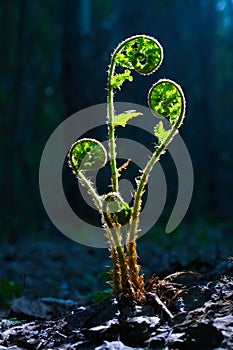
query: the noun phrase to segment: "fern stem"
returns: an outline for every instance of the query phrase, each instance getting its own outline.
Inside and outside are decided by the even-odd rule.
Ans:
[[[114,284],[114,289],[116,293],[117,294],[118,294],[124,290],[125,290],[127,284],[128,278],[128,273],[127,256],[126,256],[124,247],[122,244],[121,229],[121,225],[117,226],[112,229],[107,228],[109,229],[106,231],[109,231],[108,235],[111,239],[111,251],[113,248],[114,252],[114,256],[115,258],[114,265],[114,269],[116,266],[117,270],[117,274],[116,275],[114,274],[115,281]],[[118,287],[121,286],[121,288]]]
[[[119,258],[117,250],[115,247],[111,247],[110,250],[110,256],[113,262],[113,268],[111,272],[112,278],[111,285],[113,289],[113,294],[116,295],[121,292],[122,292],[123,288],[122,285],[122,281],[121,268],[119,262]]]
[[[114,75],[115,67],[114,57],[112,56],[108,74],[108,93],[107,104],[108,126],[109,150],[110,159],[110,163],[112,176],[111,175],[112,183],[112,191],[117,192],[119,191],[118,180],[118,174],[116,162],[116,146],[115,137],[114,116],[114,92],[111,83],[112,76]]]
[[[172,140],[177,132],[176,126],[172,127],[172,128],[170,133],[161,145],[153,154],[151,158],[144,169],[141,177],[135,194],[135,198],[133,207],[132,212],[132,216],[130,225],[130,229],[128,234],[126,248],[127,246],[127,252],[129,257],[128,262],[129,268],[131,272],[131,281],[135,287],[141,290],[144,288],[144,284],[142,276],[139,276],[140,268],[137,263],[138,258],[136,248],[136,241],[138,232],[139,218],[141,208],[142,196],[144,192],[144,189],[148,181],[149,175],[155,164],[159,159],[161,155]]]
[[[134,289],[139,290],[142,292],[143,292],[144,288],[144,284],[143,275],[140,276],[139,274],[140,270],[140,266],[137,263],[138,257],[136,247],[136,241],[132,242],[129,242],[127,245],[128,257],[128,266],[130,273],[129,279]]]
[[[161,155],[165,150],[172,140],[176,134],[177,132],[177,124],[172,127],[170,133],[164,141],[157,149],[153,154],[151,158],[145,167],[140,178],[138,186],[135,195],[134,203],[132,211],[132,217],[130,226],[130,230],[127,238],[127,242],[133,242],[136,240],[137,236],[139,220],[139,216],[141,208],[142,196],[144,192],[144,189],[148,181],[149,176],[154,166],[159,159]]]
[[[117,236],[119,241],[119,245],[117,247],[117,251],[119,259],[120,266],[121,272],[122,284],[123,290],[125,290],[127,285],[128,277],[128,271],[127,258],[126,256],[124,247],[121,242],[121,230],[120,232],[121,226],[120,226],[116,228],[116,236]]]
[[[114,115],[114,89],[112,85],[112,79],[114,75],[116,66],[115,59],[117,55],[122,49],[125,45],[127,43],[133,39],[130,37],[118,45],[118,46],[112,54],[110,63],[108,73],[107,92],[108,90],[107,99],[107,105],[108,127],[109,149],[110,163],[112,175],[112,191],[117,192],[119,191],[118,178],[118,172],[116,162],[116,145],[115,138]],[[135,38],[137,37],[136,35]]]
[[[102,213],[102,202],[99,195],[97,193],[90,180],[84,176],[83,172],[81,171],[77,171],[75,175],[76,175],[82,184],[90,194],[92,197],[94,202],[100,213]]]
[[[125,253],[122,249],[122,246],[118,246],[117,249],[119,260],[121,273],[122,285],[122,290],[125,292],[128,284],[128,270],[127,261]],[[119,294],[119,291],[118,292]]]

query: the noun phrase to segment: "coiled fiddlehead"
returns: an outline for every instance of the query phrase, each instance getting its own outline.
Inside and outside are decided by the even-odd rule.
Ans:
[[[167,79],[161,79],[151,87],[148,96],[148,103],[151,110],[157,117],[161,118],[165,118],[165,117],[169,118],[170,124],[175,126],[176,130],[180,127],[183,121],[185,114],[185,100],[183,92],[180,86],[171,80]]]
[[[91,171],[96,170],[102,168],[106,164],[107,158],[107,153],[105,149],[101,143],[97,140],[88,138],[84,138],[75,142],[71,147],[68,156],[68,163],[71,168],[73,172],[77,177],[81,183],[91,195],[100,213],[102,214],[102,202],[100,197],[97,193],[92,183],[85,175],[85,171]]]
[[[110,192],[105,197],[104,195],[103,206],[103,210],[105,219],[109,227],[112,228],[115,226],[122,225],[122,226],[128,223],[130,219],[131,213],[131,208],[130,208],[128,203],[123,200],[119,193]]]
[[[107,159],[107,154],[105,149],[101,143],[94,139],[86,138],[77,141],[72,145],[69,153],[69,161],[72,168],[75,173],[82,171],[90,171],[94,170],[99,169],[105,166]]]

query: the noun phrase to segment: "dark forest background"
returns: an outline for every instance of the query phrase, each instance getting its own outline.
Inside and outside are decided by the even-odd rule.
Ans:
[[[181,132],[183,138],[190,152],[194,167],[195,183],[193,199],[185,220],[190,223],[200,219],[222,223],[227,222],[232,224],[233,200],[232,180],[233,164],[233,0],[137,0],[131,1],[109,0],[0,0],[0,24],[1,28],[0,51],[0,160],[1,238],[14,239],[45,230],[51,226],[40,197],[38,179],[40,158],[46,142],[52,132],[64,119],[81,109],[106,101],[106,72],[111,53],[118,43],[128,36],[143,33],[156,37],[164,47],[165,59],[161,68],[152,78],[152,82],[162,77],[173,79],[183,87],[187,101],[187,117]],[[147,78],[144,77],[134,84],[126,84],[118,99],[124,102],[145,104],[145,95],[148,91]]]

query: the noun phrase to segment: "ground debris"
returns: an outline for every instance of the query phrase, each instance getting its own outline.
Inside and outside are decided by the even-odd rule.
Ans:
[[[73,305],[73,311],[63,317],[51,320],[15,321],[1,320],[0,325],[1,332],[0,339],[0,345],[2,349],[27,350],[58,349],[62,350],[89,349],[101,350],[122,349],[171,349],[185,349],[190,350],[195,349],[233,349],[232,335],[233,331],[233,307],[232,292],[233,278],[229,276],[223,276],[218,280],[197,286],[189,285],[185,294],[180,296],[180,301],[176,306],[177,310],[168,321],[160,317],[156,305],[153,305],[149,299],[148,304],[125,307],[125,310],[119,310],[117,300],[113,298],[105,299],[98,303],[86,306],[78,307],[68,301],[69,306]],[[50,299],[42,301],[51,307],[52,302],[57,303],[67,311],[67,302],[60,301]],[[193,300],[195,306],[191,307],[189,297]]]
[[[160,276],[168,276],[161,279],[155,275],[148,287],[146,303],[139,305],[120,303],[120,299],[109,298],[94,304],[92,295],[106,287],[103,276],[98,276],[100,270],[104,271],[108,258],[108,253],[99,253],[89,248],[83,254],[83,248],[76,247],[62,240],[62,244],[52,243],[47,247],[43,244],[21,245],[2,250],[0,257],[1,270],[0,275],[14,281],[22,290],[21,297],[16,299],[12,294],[11,309],[0,309],[0,350],[10,349],[15,350],[99,350],[124,349],[128,350],[141,349],[164,349],[169,350],[188,349],[211,349],[216,350],[233,349],[233,326],[232,322],[233,308],[233,263],[225,258],[231,254],[229,246],[223,258],[217,259],[208,251],[194,259],[183,247],[177,256],[170,252],[166,255],[158,250],[156,254],[154,245],[146,245],[147,265],[144,260],[142,265],[146,266],[145,275],[149,276],[150,271],[156,270]],[[153,293],[164,302],[172,317],[157,304]],[[202,272],[201,277],[188,276],[188,270]],[[167,275],[172,271],[182,271],[186,272]],[[22,280],[22,270],[26,276]]]
[[[123,350],[121,349],[128,350],[132,350],[136,349],[136,348],[129,347],[124,345],[121,341],[111,341],[113,342],[104,341],[104,343],[100,346],[96,347],[95,350]],[[137,349],[138,350],[143,350],[143,348],[138,348],[137,346]]]

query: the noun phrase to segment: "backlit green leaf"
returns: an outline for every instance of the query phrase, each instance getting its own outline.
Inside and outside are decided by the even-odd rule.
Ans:
[[[116,88],[120,89],[123,84],[126,80],[131,81],[133,81],[133,77],[131,75],[131,71],[126,69],[124,72],[125,73],[116,74],[112,77],[111,82],[111,86],[112,88]]]
[[[138,112],[134,111],[127,111],[116,116],[115,115],[114,126],[120,126],[125,127],[127,122],[131,119],[138,116],[142,115],[142,113]]]
[[[158,138],[158,145],[162,144],[165,139],[166,139],[170,132],[170,130],[166,130],[164,129],[162,121],[161,121],[155,126],[154,131],[155,136]]]

